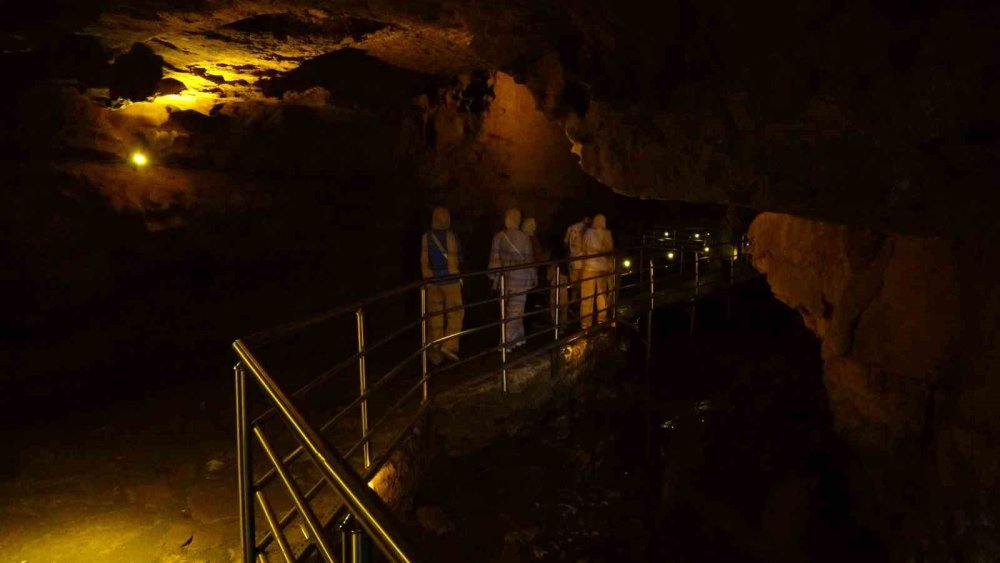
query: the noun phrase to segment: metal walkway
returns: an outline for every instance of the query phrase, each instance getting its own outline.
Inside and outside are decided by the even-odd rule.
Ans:
[[[386,292],[368,300],[234,341],[236,393],[238,478],[243,561],[300,561],[317,555],[324,561],[368,561],[371,543],[389,562],[422,560],[392,513],[374,490],[379,471],[427,411],[437,392],[452,386],[470,373],[496,373],[506,394],[509,371],[533,358],[555,353],[577,341],[618,326],[641,330],[630,321],[658,307],[686,303],[690,307],[691,331],[695,326],[695,302],[718,288],[729,288],[756,275],[747,263],[750,251],[744,236],[737,241],[714,242],[706,229],[660,230],[643,234],[640,246],[603,255],[613,257],[614,271],[594,277],[608,282],[604,320],[595,312],[590,328],[582,329],[579,319],[569,321],[566,310],[575,310],[582,300],[576,293],[568,300],[567,259],[476,272],[444,278],[463,282],[465,322],[462,332],[428,340],[427,286],[422,281]],[[538,279],[555,281],[521,293],[505,291],[507,273],[528,267],[542,269]],[[429,352],[450,338],[461,338],[463,358],[437,367],[428,362]],[[504,318],[507,300],[520,294],[539,301],[519,318]],[[528,325],[523,348],[515,352],[507,337],[511,321],[522,320]],[[651,322],[646,323],[644,342],[651,344]],[[493,284],[500,290],[490,296]]]

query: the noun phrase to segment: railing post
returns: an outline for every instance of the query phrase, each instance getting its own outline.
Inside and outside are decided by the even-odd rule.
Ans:
[[[652,321],[655,308],[655,281],[654,258],[649,258],[649,282],[650,298],[649,311],[647,316],[646,331],[646,363],[647,375],[651,364],[652,328]]]
[[[370,542],[363,529],[357,524],[356,520],[353,516],[349,515],[340,526],[342,551],[341,549],[341,563],[369,563],[371,559]]]
[[[560,300],[561,287],[560,280],[560,267],[558,261],[554,266],[554,298],[550,298],[550,303],[553,303],[552,316],[553,320],[554,342],[558,342],[560,335],[560,313],[561,315]],[[561,348],[557,346],[552,349],[550,356],[550,374],[553,378],[559,373],[559,363]]]
[[[649,262],[649,280],[650,302],[650,310],[652,311],[655,306],[655,280],[654,259],[650,257]]]
[[[642,266],[645,262],[645,253],[646,243],[645,236],[644,234],[642,246],[640,247],[639,254],[640,254],[638,263],[639,265],[637,277],[637,284],[641,286],[642,280]]]
[[[361,423],[361,434],[364,442],[362,446],[365,470],[371,467],[370,442],[368,435],[368,428],[369,424],[367,399],[364,396],[367,390],[366,373],[366,355],[365,330],[365,313],[363,307],[359,307],[356,312],[358,353],[359,353],[358,363],[359,375]]]
[[[606,308],[610,309],[607,313],[607,317],[613,324],[617,319],[618,290],[620,286],[621,276],[621,269],[618,263],[618,254],[613,254],[612,274],[610,277],[611,283],[615,286],[609,291],[606,290]],[[641,261],[640,263],[640,272],[641,270]]]
[[[236,402],[237,464],[237,470],[239,497],[238,505],[241,524],[241,543],[244,563],[254,563],[256,559],[255,514],[254,509],[253,478],[252,462],[246,387],[246,372],[241,361],[237,362],[234,367]]]
[[[561,286],[561,269],[558,263],[555,266],[555,275],[554,280],[556,285],[555,290],[555,296],[554,300],[555,308],[553,316],[554,334],[554,339],[558,342],[560,335],[560,328],[561,306],[560,300]]]
[[[427,287],[424,283],[420,289],[420,304],[421,326],[421,362],[422,384],[422,403],[428,401],[429,387],[428,358],[428,352],[427,345],[428,341],[427,334]]]
[[[696,298],[699,294],[700,272],[700,259],[699,252],[696,250],[694,253],[694,294]]]
[[[693,336],[695,325],[695,320],[697,303],[697,299],[699,294],[700,272],[700,266],[699,253],[696,249],[694,252],[694,294],[691,302],[690,317],[689,334]]]
[[[505,272],[500,272],[499,277],[501,336],[501,381],[503,393],[507,393],[507,334],[506,319],[507,313],[506,309],[507,303],[506,289]]]
[[[732,309],[733,289],[735,285],[735,270],[738,254],[738,243],[734,244],[730,258],[729,285],[730,286],[728,294],[726,315],[727,321],[731,321],[732,317]]]

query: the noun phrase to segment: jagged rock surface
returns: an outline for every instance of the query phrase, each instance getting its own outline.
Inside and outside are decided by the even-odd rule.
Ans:
[[[755,266],[766,275],[776,297],[800,312],[807,326],[820,338],[824,366],[824,380],[837,430],[869,458],[867,478],[872,482],[873,500],[897,496],[881,506],[904,506],[915,501],[902,483],[915,482],[931,491],[922,501],[935,497],[955,512],[942,511],[941,519],[956,518],[976,529],[979,520],[996,513],[987,500],[1000,488],[1000,428],[994,411],[1000,397],[1000,362],[995,351],[1000,347],[1000,329],[995,322],[1000,311],[1000,291],[995,282],[997,251],[968,241],[890,234],[765,212],[756,218],[750,230]],[[903,514],[908,522],[923,517]],[[888,467],[885,475],[872,475]]]
[[[46,232],[40,239],[17,225],[31,223],[40,205],[82,201],[107,214],[80,186],[92,187],[113,207],[140,215],[148,231],[181,225],[198,208],[263,200],[255,180],[291,170],[300,177],[325,176],[348,183],[374,176],[391,188],[417,177],[438,195],[482,218],[517,198],[552,191],[577,200],[600,192],[582,176],[566,179],[578,159],[583,171],[619,192],[640,197],[733,204],[836,222],[831,223],[767,214],[755,222],[756,259],[780,299],[797,308],[822,341],[827,388],[840,430],[861,448],[916,450],[945,485],[1000,488],[997,448],[1000,295],[995,278],[998,191],[994,189],[1000,140],[1000,82],[997,62],[1000,3],[983,1],[924,2],[811,0],[801,3],[668,0],[651,9],[639,0],[550,1],[386,0],[338,3],[282,0],[100,3],[28,3],[21,18],[6,18],[0,30],[3,66],[18,83],[0,93],[0,148],[13,160],[59,162],[60,173],[17,170],[2,176],[11,186],[59,185],[59,196],[26,189],[5,205],[19,215],[8,239],[32,281],[73,265],[53,251],[93,219],[46,212]],[[176,168],[143,177],[123,162],[138,145]],[[89,277],[113,276],[90,263],[77,267]],[[489,87],[500,95],[492,109],[481,111]],[[419,172],[384,163],[421,162]],[[543,114],[560,124],[540,130]],[[456,189],[472,183],[482,188],[478,194]],[[518,126],[533,123],[530,136]]]
[[[125,88],[114,83],[116,65],[101,65],[100,51],[116,52],[122,65],[139,51],[163,58],[163,74],[186,87],[161,103],[208,112],[216,104],[265,99],[268,80],[299,72],[314,61],[346,48],[361,49],[395,67],[440,76],[455,76],[478,69],[505,70],[531,89],[540,108],[563,125],[586,172],[619,192],[642,197],[723,203],[919,233],[975,232],[994,229],[990,211],[998,202],[993,189],[1000,117],[994,23],[1000,7],[990,2],[899,3],[885,0],[851,3],[812,0],[791,9],[779,2],[760,3],[667,1],[652,9],[638,1],[540,2],[450,0],[353,2],[337,5],[274,1],[170,4],[146,0],[111,6],[84,3],[56,18],[63,28],[89,32],[81,65],[65,65],[66,39],[11,21],[7,59],[32,69],[27,76],[48,72],[89,86],[94,99],[140,98],[154,92],[158,71],[144,64],[147,81]]]

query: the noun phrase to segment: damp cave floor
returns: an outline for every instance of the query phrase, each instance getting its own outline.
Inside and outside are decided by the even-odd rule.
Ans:
[[[185,383],[148,397],[116,402],[90,412],[69,412],[62,416],[3,433],[7,453],[0,490],[0,563],[64,563],[108,561],[137,562],[226,562],[239,560],[239,546],[231,414],[233,409],[228,386],[216,379]]]
[[[90,410],[68,409],[54,417],[37,417],[25,424],[1,431],[7,454],[0,466],[0,563],[124,561],[147,562],[211,562],[239,560],[239,529],[237,516],[232,388],[229,376],[185,379],[137,396],[102,402]],[[511,442],[498,446],[517,456],[546,445]],[[505,513],[516,513],[514,504]],[[552,469],[539,465],[538,471]]]

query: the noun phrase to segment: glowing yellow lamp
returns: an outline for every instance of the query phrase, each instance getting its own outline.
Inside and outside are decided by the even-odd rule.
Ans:
[[[132,154],[131,159],[132,163],[137,166],[144,166],[148,164],[148,160],[146,156],[141,152],[136,151]]]
[[[625,269],[626,268],[627,269],[631,267],[631,260],[629,259],[624,259],[622,263]]]
[[[672,260],[673,260],[675,256],[674,252],[668,252],[667,255],[667,259]]]
[[[707,246],[706,245],[703,249],[703,251],[707,253],[708,252],[710,251],[710,248]]]
[[[700,234],[699,233],[695,233],[694,236],[695,239],[699,239],[700,238]]]

